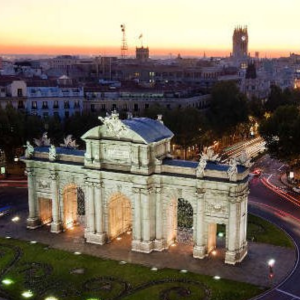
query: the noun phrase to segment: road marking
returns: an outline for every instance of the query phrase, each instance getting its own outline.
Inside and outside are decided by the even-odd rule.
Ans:
[[[276,291],[280,292],[289,296],[293,297],[293,299],[295,299],[300,300],[300,297],[297,296],[290,293],[289,293],[277,288]]]
[[[267,181],[271,180],[269,179],[274,175],[272,174],[268,176],[270,177],[267,178]]]
[[[284,164],[282,164],[278,169],[278,171],[281,171],[281,168],[286,165]]]

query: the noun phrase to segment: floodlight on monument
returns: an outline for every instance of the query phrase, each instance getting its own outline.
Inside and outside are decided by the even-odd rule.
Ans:
[[[28,291],[24,291],[22,294],[23,297],[25,298],[29,298],[33,297],[33,292],[29,290]]]
[[[7,279],[4,279],[0,282],[5,285],[10,285],[14,283],[14,281],[10,279],[6,278]]]
[[[10,220],[14,221],[12,222],[18,222],[20,220],[19,216],[16,216]]]

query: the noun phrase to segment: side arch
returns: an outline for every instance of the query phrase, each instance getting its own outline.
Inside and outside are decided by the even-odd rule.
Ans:
[[[132,204],[129,198],[124,194],[120,192],[116,192],[111,194],[107,200],[107,227],[108,239],[111,240],[128,231],[131,230],[133,218],[132,213]]]

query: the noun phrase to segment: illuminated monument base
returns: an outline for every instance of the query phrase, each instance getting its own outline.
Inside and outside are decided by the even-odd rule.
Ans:
[[[27,226],[33,229],[42,224],[51,224],[50,229],[54,234],[76,225],[84,226],[84,235],[86,242],[102,245],[118,238],[122,234],[127,234],[131,239],[131,249],[138,252],[149,253],[166,249],[178,242],[178,203],[181,198],[191,207],[192,221],[191,241],[194,258],[202,259],[218,247],[217,232],[217,224],[225,225],[225,263],[234,264],[241,261],[247,254],[246,231],[247,233],[248,168],[233,162],[229,165],[219,164],[212,152],[202,156],[200,162],[175,160],[170,157],[170,141],[173,136],[172,132],[162,124],[161,120],[153,120],[145,118],[135,118],[121,121],[116,113],[101,120],[104,124],[88,131],[82,138],[86,144],[86,151],[82,151],[63,147],[53,149],[49,158],[49,147],[36,147],[32,156],[23,159],[26,164],[28,174],[29,202],[29,214]]]

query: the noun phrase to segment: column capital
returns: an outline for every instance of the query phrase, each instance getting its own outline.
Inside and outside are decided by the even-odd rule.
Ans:
[[[156,194],[161,194],[162,190],[162,187],[155,187],[154,191],[155,191]]]
[[[33,168],[26,168],[27,175],[28,177],[32,177],[35,176],[35,173]]]
[[[96,189],[100,189],[104,187],[104,183],[102,181],[100,182],[94,183],[94,185]]]
[[[153,188],[151,187],[149,188],[142,188],[140,189],[141,193],[141,194],[146,195],[148,195],[152,193],[153,192]]]
[[[206,194],[206,189],[204,188],[196,188],[196,190],[195,195],[199,197],[204,196],[205,192]]]
[[[49,178],[52,180],[56,180],[58,177],[58,176],[57,172],[53,171],[51,171],[50,174]]]
[[[132,187],[132,192],[136,194],[137,194],[138,192],[139,194],[141,189],[137,187]]]
[[[96,184],[90,181],[86,180],[85,183],[85,185],[89,187],[92,187]]]

